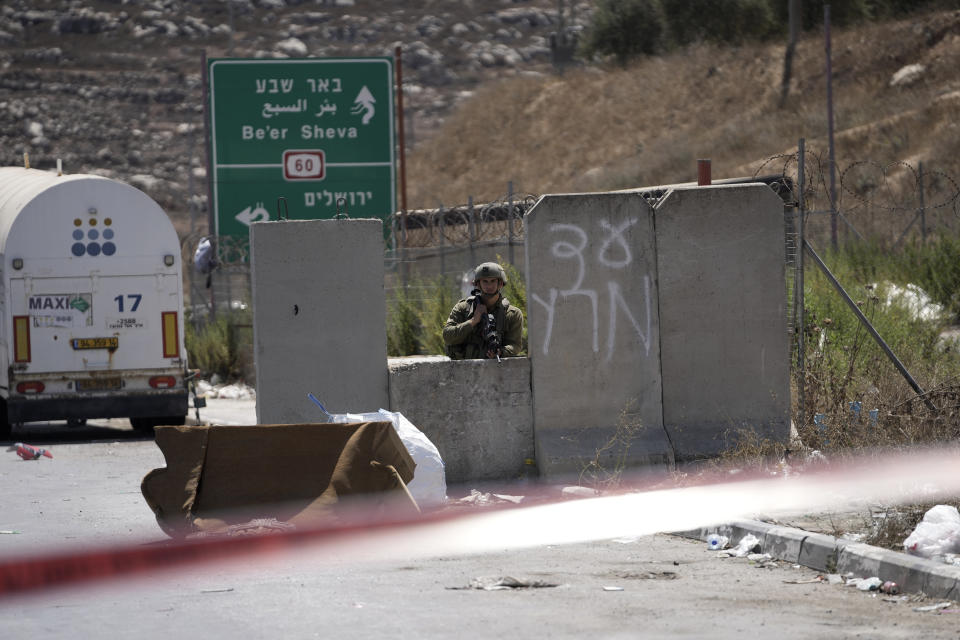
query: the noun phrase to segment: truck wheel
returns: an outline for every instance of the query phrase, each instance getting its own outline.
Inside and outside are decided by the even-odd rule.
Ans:
[[[6,401],[0,398],[0,440],[9,440],[12,436],[12,426],[8,418]]]
[[[131,417],[130,420],[132,427],[136,430],[148,433],[152,432],[156,426],[165,425],[179,426],[185,424],[186,420],[186,415],[180,416],[154,417],[141,417],[137,418]]]
[[[146,433],[152,433],[156,424],[154,418],[146,417],[130,417],[129,419],[132,427],[134,430]]]

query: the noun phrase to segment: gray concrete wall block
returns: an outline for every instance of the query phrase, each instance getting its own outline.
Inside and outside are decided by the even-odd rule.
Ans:
[[[960,599],[960,567],[953,565],[948,565],[930,561],[925,561],[932,565],[925,571],[922,592],[931,597],[957,600]]]
[[[885,581],[892,581],[898,584],[901,591],[913,593],[922,592],[926,593],[927,586],[935,587],[936,583],[930,580],[929,576],[942,574],[930,574],[942,565],[938,562],[888,550],[881,559],[877,576]],[[927,593],[934,597],[944,597],[947,593],[937,594]],[[951,585],[956,583],[956,576],[960,574],[954,573],[954,579]]]
[[[761,541],[761,549],[763,553],[768,553],[773,557],[796,564],[799,560],[804,541],[808,534],[800,530],[788,527],[774,526],[766,531]]]
[[[534,457],[534,443],[529,359],[520,357],[496,360],[469,360],[459,361],[413,358],[394,358],[389,361],[389,384],[390,409],[402,413],[434,443],[444,461],[447,483],[458,484],[475,481],[514,479],[522,473],[525,459]]]
[[[823,534],[810,533],[806,535],[802,543],[799,555],[796,561],[799,564],[829,573],[836,573],[839,551],[845,542]]]
[[[664,418],[679,460],[713,455],[736,442],[740,434],[786,442],[789,430],[789,345],[787,333],[782,201],[768,186],[760,184],[672,189],[656,206],[657,260]]]
[[[662,430],[657,279],[652,211],[644,199],[635,194],[600,193],[544,196],[525,216],[525,233],[529,350],[535,399],[534,420],[541,474],[578,473],[580,460],[568,456],[592,455],[591,447],[602,442],[619,422],[643,426],[644,435],[631,447],[638,456],[660,459],[673,456]],[[569,446],[575,436],[581,439],[581,448]]]
[[[332,413],[375,411],[387,405],[386,334],[382,221],[375,219],[264,222],[251,225],[251,286],[254,315],[254,355],[256,364],[257,414],[259,423],[317,422],[318,410],[305,396],[312,391]]]
[[[875,576],[880,577],[880,566],[884,558],[884,550],[868,545],[860,543],[848,543],[839,549],[836,572],[843,574],[851,572],[857,577],[870,577]]]

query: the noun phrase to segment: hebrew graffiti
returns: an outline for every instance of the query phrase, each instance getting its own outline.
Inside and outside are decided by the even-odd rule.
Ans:
[[[550,225],[549,233],[561,236],[550,247],[551,255],[562,260],[573,260],[576,264],[576,275],[568,288],[551,287],[546,298],[532,292],[530,298],[546,310],[544,341],[541,348],[544,356],[548,355],[554,326],[557,320],[557,303],[579,296],[589,299],[591,314],[591,346],[594,353],[600,353],[601,331],[600,313],[601,298],[605,298],[608,315],[604,361],[610,361],[615,350],[618,318],[625,316],[642,344],[645,355],[649,356],[652,337],[650,274],[643,275],[643,294],[639,304],[643,313],[639,320],[633,309],[637,304],[637,300],[624,297],[622,282],[617,278],[610,279],[599,288],[584,287],[584,282],[591,266],[623,273],[623,279],[632,278],[634,272],[625,269],[633,263],[634,256],[625,234],[640,219],[633,217],[614,225],[603,219],[599,220],[600,240],[595,256],[586,255],[591,244],[589,234],[579,225],[560,223]]]

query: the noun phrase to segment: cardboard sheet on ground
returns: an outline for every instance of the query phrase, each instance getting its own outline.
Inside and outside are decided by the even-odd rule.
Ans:
[[[168,466],[150,471],[144,478],[140,487],[161,528],[174,538],[195,532],[215,531],[253,519],[274,519],[296,525],[334,518],[347,498],[363,496],[374,499],[376,504],[402,510],[418,509],[405,486],[414,476],[415,464],[390,421],[352,423],[231,426],[168,426],[156,428],[156,442],[163,453]]]

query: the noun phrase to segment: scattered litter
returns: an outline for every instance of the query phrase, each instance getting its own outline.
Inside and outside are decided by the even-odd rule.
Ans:
[[[588,487],[578,486],[568,486],[562,488],[561,494],[563,498],[588,497],[595,497],[599,494],[596,490]]]
[[[843,584],[845,583],[844,577],[839,574],[828,574],[826,577],[828,584],[834,585]]]
[[[621,579],[665,579],[670,580],[679,578],[675,571],[618,571],[607,575],[606,577],[615,577]]]
[[[318,398],[313,393],[307,393],[308,398],[322,411],[324,419],[334,423],[342,423],[376,421],[390,421],[416,465],[416,473],[414,479],[408,484],[408,488],[416,503],[421,506],[431,507],[444,505],[447,501],[445,471],[445,465],[436,446],[424,433],[399,412],[392,412],[381,408],[377,412],[332,414],[328,412]]]
[[[0,530],[0,534],[17,534],[21,533],[19,531],[11,530]]]
[[[521,580],[508,576],[494,578],[476,578],[472,579],[467,587],[447,587],[452,590],[469,589],[474,589],[491,591],[496,590],[505,590],[529,588],[545,588],[556,587],[559,585],[539,580]]]
[[[807,584],[822,583],[824,580],[824,576],[819,575],[814,578],[802,580],[783,580],[783,583],[788,584]]]
[[[221,588],[217,589],[205,589],[201,590],[201,593],[219,593],[230,592],[234,591],[234,588]]]
[[[879,588],[880,592],[891,595],[895,595],[899,593],[899,587],[896,582],[890,581],[885,581]]]
[[[922,520],[915,529],[903,542],[904,549],[909,553],[926,558],[930,558],[960,551],[960,513],[957,508],[953,506],[940,504],[933,507],[925,513]]]
[[[752,534],[746,534],[740,541],[729,553],[735,557],[744,557],[751,553],[756,552],[760,550],[760,540]]]
[[[275,518],[263,518],[261,519],[253,519],[245,523],[235,524],[219,529],[207,531],[198,531],[187,535],[186,538],[219,537],[234,537],[269,534],[292,531],[296,530],[295,524],[279,521]]]
[[[943,560],[945,564],[960,565],[960,555],[953,553],[947,553],[943,555]]]
[[[879,589],[884,582],[878,577],[869,577],[871,578],[866,578],[856,581],[856,588],[862,591],[874,591]]]
[[[604,586],[602,591],[624,591],[624,587],[614,586]]]
[[[636,542],[640,538],[636,536],[627,536],[613,539],[612,542],[624,544],[631,544]]]
[[[765,553],[751,553],[747,555],[747,559],[751,561],[762,563],[772,560],[772,555]]]
[[[921,612],[925,612],[936,611],[948,608],[952,606],[953,602],[943,602],[932,605],[918,607],[914,607],[912,611]]]
[[[504,494],[495,494],[487,492],[481,492],[472,488],[470,495],[463,497],[456,501],[459,504],[470,504],[480,506],[486,506],[496,504],[501,504],[507,502],[515,504],[519,504],[524,500],[524,496],[516,496]]]
[[[721,550],[727,548],[729,541],[728,537],[714,533],[709,535],[707,539],[708,550]]]
[[[7,451],[16,451],[18,456],[25,460],[34,460],[38,459],[42,456],[53,459],[52,453],[45,449],[18,442],[8,447]]]

